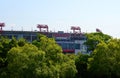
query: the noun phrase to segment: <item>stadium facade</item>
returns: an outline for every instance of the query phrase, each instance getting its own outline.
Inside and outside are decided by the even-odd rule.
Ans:
[[[15,39],[23,38],[30,42],[32,42],[32,41],[37,39],[37,34],[39,33],[45,35],[50,38],[54,38],[58,44],[62,47],[64,53],[73,53],[77,54],[78,52],[82,52],[84,54],[88,53],[87,50],[87,48],[84,44],[85,40],[86,42],[86,36],[84,34],[78,33],[80,34],[70,33],[64,33],[63,31],[53,32],[44,32],[30,31],[3,31],[1,35],[4,36],[5,36],[11,39],[13,37],[17,38]]]
[[[23,38],[30,42],[31,42],[37,39],[37,35],[38,33],[41,34],[45,35],[50,38],[54,38],[57,43],[58,44],[62,47],[63,53],[73,53],[78,54],[76,53],[81,52],[83,54],[89,54],[89,51],[88,53],[87,48],[84,44],[85,41],[86,43],[86,39],[87,39],[84,33],[81,33],[81,29],[78,27],[71,27],[71,31],[72,30],[74,31],[71,33],[64,33],[63,31],[53,32],[49,32],[48,30],[48,26],[46,25],[39,25],[36,27],[40,29],[40,31],[11,31],[13,30],[9,31],[4,31],[6,30],[2,31],[1,29],[1,35],[4,36],[5,36],[11,39],[13,37],[15,37],[17,39]],[[46,30],[42,31],[42,28],[45,29],[47,30],[45,31]],[[79,32],[76,32],[77,29]]]

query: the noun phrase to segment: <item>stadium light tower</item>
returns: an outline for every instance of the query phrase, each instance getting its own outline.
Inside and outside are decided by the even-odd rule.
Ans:
[[[80,27],[72,26],[71,25],[71,30],[73,30],[73,33],[76,33],[76,30],[79,30],[79,33],[81,33],[81,28]]]
[[[46,29],[48,33],[48,25],[39,24],[38,23],[37,28],[39,28],[40,32],[42,32],[42,28]]]
[[[96,32],[98,32],[102,33],[102,31],[100,29],[96,28]]]

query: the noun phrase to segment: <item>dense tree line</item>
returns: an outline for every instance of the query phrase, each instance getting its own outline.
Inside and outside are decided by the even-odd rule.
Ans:
[[[0,77],[3,78],[73,78],[77,72],[75,64],[75,61],[71,59],[66,55],[63,54],[62,51],[61,47],[56,44],[55,40],[51,38],[47,38],[46,36],[40,35],[38,36],[38,40],[36,40],[31,43],[30,43],[23,39],[16,40],[14,37],[11,39],[1,37],[0,40]]]
[[[20,39],[18,40],[13,37],[14,38],[10,39],[4,37],[0,37],[0,78],[120,78],[120,39],[114,39],[110,36],[102,33],[90,33],[85,35],[87,36],[87,42],[86,40],[85,44],[88,48],[88,52],[89,51],[92,53],[90,54],[84,54],[78,53],[77,55],[71,54],[63,54],[62,52],[62,48],[57,44],[53,38],[49,38],[43,35],[38,35],[38,39],[34,41],[31,43],[28,42],[24,39]]]
[[[91,53],[90,55],[86,55],[80,54],[77,55],[76,58],[75,62],[77,70],[78,70],[77,77],[78,78],[120,78],[120,39],[114,39],[110,36],[102,33],[90,33],[85,35],[88,37],[86,43],[85,43],[88,47],[88,51],[92,52]]]

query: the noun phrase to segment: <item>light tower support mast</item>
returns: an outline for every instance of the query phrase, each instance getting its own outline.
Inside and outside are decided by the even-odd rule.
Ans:
[[[4,23],[0,23],[0,33],[2,33],[3,29],[2,28],[6,25]]]

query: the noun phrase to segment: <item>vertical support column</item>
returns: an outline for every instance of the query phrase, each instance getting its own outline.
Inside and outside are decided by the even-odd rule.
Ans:
[[[2,31],[2,27],[6,26],[5,25],[4,23],[0,23],[0,25],[1,29],[0,27],[0,33],[2,33],[3,29]]]

